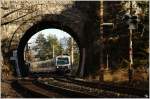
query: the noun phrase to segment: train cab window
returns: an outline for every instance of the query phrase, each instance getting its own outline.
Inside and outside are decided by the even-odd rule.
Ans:
[[[60,65],[66,64],[70,63],[69,62],[68,58],[58,58],[57,63],[58,64],[62,64]]]

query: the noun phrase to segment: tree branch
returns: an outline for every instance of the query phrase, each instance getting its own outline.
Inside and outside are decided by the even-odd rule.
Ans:
[[[11,14],[16,12],[22,9],[23,8],[19,8],[19,9],[14,10],[8,13],[1,17],[4,18],[10,15]]]
[[[11,20],[7,22],[1,23],[1,27],[3,25],[6,25],[15,21],[28,15],[34,12],[36,11],[34,11],[29,13],[28,13],[15,19]]]

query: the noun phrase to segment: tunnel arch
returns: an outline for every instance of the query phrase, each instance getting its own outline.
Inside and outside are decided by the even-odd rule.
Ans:
[[[82,63],[82,50],[81,52],[82,45],[80,40],[77,34],[78,33],[76,33],[69,27],[64,25],[59,22],[53,21],[39,21],[41,22],[37,22],[37,24],[35,24],[26,31],[20,40],[17,50],[18,63],[21,75],[22,76],[24,76],[22,77],[28,76],[28,68],[29,67],[25,66],[24,53],[24,49],[28,41],[33,35],[42,30],[52,28],[58,29],[62,30],[66,32],[71,36],[73,37],[73,38],[76,42],[79,48],[80,58],[78,69]]]

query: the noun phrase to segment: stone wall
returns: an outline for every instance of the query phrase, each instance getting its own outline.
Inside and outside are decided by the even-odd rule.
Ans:
[[[99,54],[98,55],[99,52],[97,42],[98,38],[97,37],[99,34],[99,19],[98,15],[99,11],[99,2],[83,2],[68,0],[63,1],[59,0],[2,0],[2,26],[1,24],[2,32],[2,51],[3,57],[8,57],[3,60],[7,60],[12,54],[12,50],[14,50],[18,47],[20,40],[26,32],[29,29],[36,24],[43,21],[46,22],[56,21],[62,24],[62,26],[66,26],[72,30],[75,34],[75,39],[80,43],[80,49],[84,48],[86,49],[85,68],[85,73],[88,74],[94,72],[94,70],[98,68],[97,67],[99,63],[99,58],[98,60]],[[73,33],[70,33],[70,35],[74,35]],[[80,73],[80,69],[79,67],[79,71]]]

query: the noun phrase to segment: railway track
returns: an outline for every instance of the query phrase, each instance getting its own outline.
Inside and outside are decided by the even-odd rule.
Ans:
[[[29,98],[69,98],[69,97],[73,98],[82,97],[80,98],[85,97],[83,98],[92,97],[90,98],[97,97],[89,94],[88,94],[80,92],[75,90],[71,90],[63,87],[57,86],[52,85],[39,82],[36,80],[17,80],[13,82],[12,85],[14,89],[24,97]]]
[[[73,83],[83,86],[88,87],[101,89],[106,91],[110,91],[121,94],[128,94],[130,97],[130,94],[132,98],[132,96],[139,97],[148,97],[149,95],[149,90],[140,89],[131,87],[129,86],[130,87],[125,86],[121,86],[113,84],[108,84],[104,83],[100,82],[102,83],[96,82],[86,81],[81,79],[77,79],[70,77],[62,78],[54,77],[54,79],[59,81]],[[124,95],[123,96],[124,98]]]
[[[53,91],[64,95],[65,96],[73,98],[96,98],[99,96],[92,94],[86,93],[83,91],[78,90],[80,89],[80,87],[74,86],[73,85],[71,89],[69,86],[69,85],[62,83],[64,84],[61,84],[57,82],[54,82],[56,81],[49,83],[47,83],[40,81],[34,83],[48,90],[53,90]],[[86,89],[85,91],[87,91]]]
[[[21,97],[30,98],[50,98],[61,97],[65,97],[57,93],[52,92],[54,91],[49,91],[43,88],[38,86],[33,83],[34,80],[15,80],[12,84],[13,88],[19,93],[23,96]]]
[[[94,97],[105,98],[103,97],[107,98],[105,97],[110,98],[114,98],[118,97],[123,98],[139,98],[139,96],[133,95],[122,93],[112,91],[106,90],[104,90],[100,88],[96,88],[89,86],[91,87],[87,86],[84,86],[86,85],[88,85],[85,83],[84,82],[85,85],[82,85],[84,84],[79,84],[78,82],[78,84],[70,80],[68,80],[64,78],[60,77],[62,78],[52,78],[49,80],[42,80],[42,79],[37,82],[44,86],[48,86],[46,87],[51,86],[60,87],[66,89],[75,91],[81,93],[81,96],[82,94],[84,98],[90,97]]]
[[[49,97],[54,98],[52,97],[61,98],[65,97],[80,98],[94,98],[99,97],[104,98],[102,97],[113,98],[119,97],[121,98],[125,98],[129,97],[130,98],[134,98],[145,97],[146,94],[148,98],[149,92],[146,90],[137,89],[130,87],[128,87],[118,86],[110,84],[95,82],[86,81],[82,79],[75,79],[74,77],[66,76],[53,76],[51,75],[52,78],[48,78],[44,79],[43,78],[37,79],[37,78],[25,80],[17,80],[12,84],[17,91],[20,92],[24,92],[22,93],[21,93],[23,97],[30,97],[38,98],[36,97],[47,98]]]

